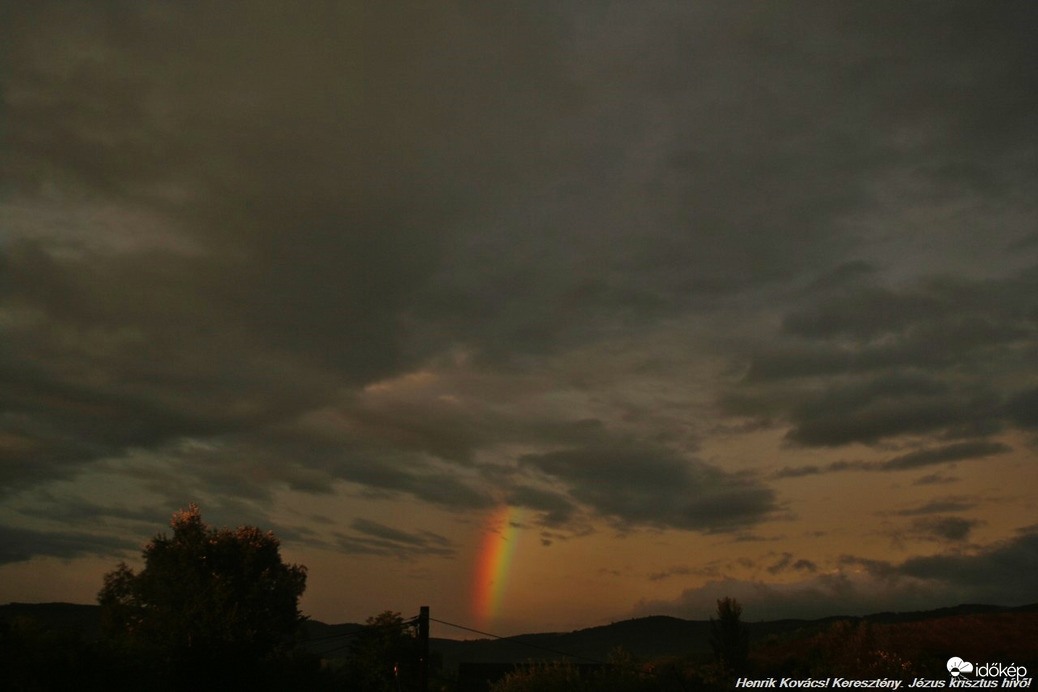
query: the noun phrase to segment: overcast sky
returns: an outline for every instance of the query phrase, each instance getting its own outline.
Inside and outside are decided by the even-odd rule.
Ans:
[[[705,619],[719,596],[739,597],[749,620],[926,608],[972,601],[1016,605],[1038,600],[1038,135],[1038,5],[1026,2],[525,2],[510,3],[2,2],[0,247],[0,601],[90,601],[119,559],[139,565],[139,547],[191,501],[213,525],[256,524],[281,536],[285,558],[310,567],[304,611],[327,622],[356,621],[390,608],[408,615],[429,604],[435,617],[500,633],[573,629],[650,613]],[[516,541],[500,613],[480,613],[474,581],[480,548],[495,531]],[[517,531],[493,524],[505,506]]]

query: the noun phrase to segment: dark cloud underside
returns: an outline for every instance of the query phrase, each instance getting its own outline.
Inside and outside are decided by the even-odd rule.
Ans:
[[[685,460],[667,450],[658,448],[610,446],[577,448],[521,457],[520,463],[568,486],[570,495],[602,515],[624,524],[636,524],[704,530],[720,530],[757,522],[775,509],[773,492],[756,482],[738,477],[702,463]]]
[[[328,495],[351,483],[365,498],[418,501],[464,514],[504,501],[529,509],[551,531],[581,530],[590,517],[618,525],[716,532],[744,529],[771,517],[782,501],[765,480],[847,470],[913,470],[1009,454],[1008,435],[1030,440],[1038,421],[1038,259],[1034,238],[1037,181],[1035,4],[721,4],[508,3],[494,6],[252,3],[46,2],[4,4],[0,179],[0,498],[30,505],[33,492],[101,473],[136,483],[167,499],[205,493],[263,506],[281,489]],[[831,461],[776,471],[766,453],[753,462],[761,476],[733,472],[724,451],[704,462],[694,455],[703,438],[729,424],[775,428],[793,446],[840,450],[857,444],[898,449],[884,462]],[[453,554],[439,536],[360,522],[337,537],[343,551],[403,557]],[[74,553],[55,536],[15,532],[10,558],[22,559],[34,539],[46,554]],[[973,528],[954,518],[918,528],[956,541]]]

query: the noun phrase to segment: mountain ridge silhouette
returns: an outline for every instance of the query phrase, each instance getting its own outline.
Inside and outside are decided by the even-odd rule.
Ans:
[[[637,657],[644,659],[709,653],[710,620],[690,620],[664,615],[653,615],[565,632],[526,633],[508,637],[459,640],[444,638],[431,638],[430,649],[446,669],[454,669],[460,663],[514,663],[532,659],[568,657],[576,661],[606,661],[613,650],[620,647]],[[752,642],[797,631],[822,630],[837,621],[884,623],[898,623],[973,615],[1004,613],[1038,613],[1038,603],[1019,606],[1001,606],[986,604],[965,604],[929,610],[900,612],[888,611],[862,616],[835,615],[822,618],[805,619],[789,618],[777,620],[745,623]],[[95,605],[52,602],[48,603],[10,603],[0,606],[0,622],[9,622],[17,618],[28,618],[49,629],[75,632],[88,640],[100,637],[100,606]],[[328,624],[318,620],[308,619],[305,624],[306,649],[334,658],[344,655],[354,634],[365,626],[359,623]]]

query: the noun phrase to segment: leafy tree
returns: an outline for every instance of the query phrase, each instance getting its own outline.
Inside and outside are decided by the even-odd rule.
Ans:
[[[717,618],[711,618],[711,632],[710,643],[717,660],[728,669],[734,672],[739,672],[744,669],[749,653],[748,633],[746,627],[741,621],[742,607],[738,601],[729,597],[717,600]]]
[[[261,676],[274,659],[288,660],[303,620],[297,605],[306,583],[306,567],[282,563],[277,537],[253,527],[211,529],[203,522],[199,508],[193,504],[172,516],[172,537],[159,533],[143,550],[144,568],[137,574],[124,563],[106,575],[98,599],[102,607],[102,629],[112,643],[152,658],[158,669],[175,680],[207,681],[217,686],[221,677]]]

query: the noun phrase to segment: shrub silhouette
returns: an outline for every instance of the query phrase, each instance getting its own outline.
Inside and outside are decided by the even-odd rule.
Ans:
[[[632,655],[621,648],[612,650],[607,664],[584,666],[579,666],[568,660],[533,660],[511,672],[491,686],[491,692],[645,692],[662,689],[658,676],[649,670],[652,666],[646,666],[637,661]]]
[[[531,661],[529,665],[511,672],[491,687],[491,692],[575,692],[587,690],[587,683],[581,679],[579,670],[572,662],[565,660],[554,660],[552,661]]]

